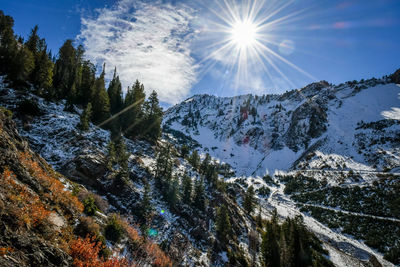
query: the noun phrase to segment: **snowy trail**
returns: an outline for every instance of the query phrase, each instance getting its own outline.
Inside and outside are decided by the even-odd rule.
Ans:
[[[295,170],[295,172],[306,173],[316,174],[317,173],[323,173],[342,174],[347,174],[351,171],[343,170],[339,171],[340,170],[329,170],[310,169],[306,170]],[[364,174],[383,175],[389,175],[400,176],[400,173],[396,172],[390,173],[392,172],[383,172],[364,170],[352,170],[353,173],[356,174]]]
[[[283,186],[282,186],[278,188],[271,188],[271,193],[265,204],[271,205],[277,209],[278,214],[284,217],[293,217],[297,215],[301,215],[303,217],[305,225],[313,232],[319,235],[338,242],[346,242],[375,256],[383,266],[395,266],[385,260],[384,261],[382,254],[378,253],[361,242],[334,231],[329,228],[316,220],[312,217],[304,214],[299,211],[296,207],[294,202],[283,194]],[[340,266],[340,262],[333,262],[338,266]],[[353,266],[359,266],[358,264]]]
[[[355,215],[353,216],[367,217],[376,219],[381,220],[387,220],[395,222],[400,222],[400,219],[395,218],[391,217],[385,217],[368,214],[359,213],[355,212],[348,211],[339,209],[340,208],[335,208],[322,205],[315,204],[311,204],[298,202],[294,202],[294,203],[306,206],[308,206],[320,208],[333,211],[336,212],[340,212],[346,214]]]

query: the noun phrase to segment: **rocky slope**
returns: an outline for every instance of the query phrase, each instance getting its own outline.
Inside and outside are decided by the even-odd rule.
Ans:
[[[159,248],[149,240],[143,239],[138,233],[138,229],[119,216],[111,213],[105,200],[89,191],[85,187],[74,183],[56,171],[41,157],[30,149],[28,142],[18,134],[17,126],[12,119],[13,113],[4,107],[0,107],[0,259],[0,266],[90,266],[123,266],[131,266],[127,264],[140,264],[144,266],[149,266],[158,263],[154,266],[172,266],[171,262]],[[16,109],[14,115],[23,119],[18,122],[24,122],[25,127],[29,127],[26,123],[32,120],[32,116],[40,116],[33,109],[29,109],[30,114],[24,112],[27,102]],[[109,229],[117,229],[124,236],[122,240],[110,241]],[[96,212],[89,215],[90,207],[96,207]],[[87,201],[88,197],[94,199],[94,206]],[[1,91],[2,96],[7,95],[6,91]],[[97,168],[100,173],[101,168]]]
[[[233,166],[237,175],[263,175],[268,172],[272,174],[276,170],[286,170],[304,168],[353,169],[360,170],[395,171],[400,164],[399,138],[400,128],[398,108],[400,88],[388,78],[351,82],[335,86],[323,81],[309,85],[299,90],[294,90],[281,95],[267,95],[259,96],[247,95],[230,98],[223,98],[207,95],[197,95],[167,110],[164,120],[164,128],[178,137],[184,135],[191,138],[193,146],[198,146],[200,151],[207,152],[216,158]],[[326,159],[332,156],[336,157],[334,161]]]

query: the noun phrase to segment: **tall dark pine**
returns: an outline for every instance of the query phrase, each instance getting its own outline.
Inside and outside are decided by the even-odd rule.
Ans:
[[[59,50],[59,57],[56,62],[55,67],[53,81],[53,85],[57,91],[57,96],[59,99],[64,98],[69,95],[71,89],[73,85],[76,81],[76,66],[77,68],[76,51],[73,45],[73,40],[68,39]]]
[[[142,122],[144,115],[143,108],[143,104],[145,100],[145,96],[144,87],[137,79],[132,89],[127,96],[125,103],[125,107],[130,109],[126,114],[126,123],[127,123],[126,127],[125,132],[129,137],[134,138],[140,135],[143,131],[142,127],[144,122]]]
[[[117,113],[123,108],[122,91],[122,86],[119,77],[116,73],[116,69],[115,67],[114,72],[113,79],[111,80],[107,91],[109,96],[110,102],[110,110],[112,114],[116,114]]]
[[[225,205],[222,205],[217,211],[216,220],[215,225],[216,223],[216,230],[218,239],[224,244],[227,244],[231,231],[231,223],[230,223],[228,211]]]
[[[182,193],[181,191],[182,197],[182,201],[185,203],[190,205],[191,203],[191,198],[193,187],[192,183],[192,179],[189,177],[187,173],[185,173],[182,178]]]
[[[109,98],[107,92],[105,88],[105,63],[103,66],[103,70],[99,78],[96,79],[94,86],[93,110],[93,122],[97,124],[103,123],[105,121],[110,117],[110,105]]]
[[[278,226],[274,225],[270,222],[269,222],[266,227],[266,232],[263,234],[261,248],[261,252],[263,256],[263,259],[267,266],[280,266],[280,250],[277,238],[277,234],[274,228]]]
[[[31,31],[31,33],[25,45],[31,52],[33,56],[34,60],[34,67],[30,75],[29,79],[36,89],[38,94],[44,96],[49,99],[52,99],[53,93],[51,89],[53,81],[53,69],[54,65],[47,51],[47,46],[45,40],[40,38],[38,34],[38,26],[36,25]]]
[[[193,202],[196,207],[201,211],[204,211],[206,207],[205,189],[204,184],[204,180],[202,179],[197,179],[195,183],[194,193]]]
[[[93,100],[94,92],[94,84],[96,79],[95,75],[96,71],[96,69],[95,65],[88,60],[82,63],[81,85],[78,89],[78,98],[77,100],[79,104],[85,104]]]
[[[243,207],[248,214],[252,214],[251,213],[254,209],[256,203],[254,187],[251,185],[247,190],[245,194],[243,205]]]
[[[0,41],[1,39],[0,46],[0,74],[9,74],[13,60],[17,52],[17,42],[15,38],[13,29],[14,21],[12,17],[4,14],[2,10],[0,10]]]
[[[160,108],[159,101],[157,95],[157,94],[154,90],[150,95],[148,99],[145,104],[145,119],[143,123],[143,127],[142,127],[145,136],[150,142],[155,143],[160,136],[161,134],[162,111],[161,106]]]

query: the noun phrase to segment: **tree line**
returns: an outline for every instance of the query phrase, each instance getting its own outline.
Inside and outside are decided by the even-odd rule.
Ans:
[[[21,89],[32,86],[34,93],[50,101],[66,100],[65,110],[73,111],[75,105],[84,109],[79,126],[82,131],[88,131],[90,122],[111,130],[115,137],[122,133],[129,138],[142,138],[154,143],[161,133],[162,110],[159,104],[157,93],[153,91],[146,100],[144,85],[137,80],[123,95],[120,79],[115,68],[113,77],[106,88],[105,73],[105,64],[100,75],[96,77],[97,70],[95,65],[84,57],[85,51],[82,45],[74,46],[73,40],[67,39],[59,50],[57,56],[53,56],[51,52],[47,47],[46,41],[38,35],[38,25],[32,29],[26,41],[20,36],[15,35],[13,30],[14,22],[13,18],[0,10],[0,75],[6,75],[8,82],[17,89]]]

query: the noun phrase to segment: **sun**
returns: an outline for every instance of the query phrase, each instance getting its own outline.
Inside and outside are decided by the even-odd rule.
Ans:
[[[257,29],[256,25],[252,22],[248,20],[244,20],[246,21],[239,21],[235,23],[232,27],[231,32],[231,36],[232,40],[238,48],[242,49],[246,48],[255,44],[257,40]]]

